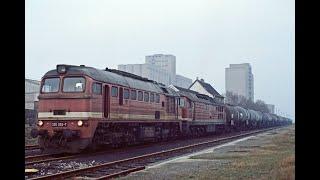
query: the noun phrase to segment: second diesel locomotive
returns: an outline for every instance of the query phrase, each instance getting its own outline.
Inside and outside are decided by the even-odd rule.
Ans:
[[[38,128],[31,131],[32,137],[39,137],[39,146],[44,150],[50,152],[77,152],[103,145],[118,146],[135,144],[147,141],[161,141],[173,139],[183,136],[199,136],[211,133],[223,132],[270,127],[290,124],[292,120],[272,114],[264,113],[239,107],[216,102],[210,97],[192,90],[179,87],[171,88],[151,80],[118,70],[111,69],[99,70],[91,67],[67,65],[57,65],[57,68],[46,73],[42,78],[39,98],[38,121]]]

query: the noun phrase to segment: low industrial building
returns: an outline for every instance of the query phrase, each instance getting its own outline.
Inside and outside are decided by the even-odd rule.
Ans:
[[[37,116],[38,102],[38,97],[40,90],[40,81],[28,79],[25,79],[25,123],[30,124],[36,123],[35,122]]]

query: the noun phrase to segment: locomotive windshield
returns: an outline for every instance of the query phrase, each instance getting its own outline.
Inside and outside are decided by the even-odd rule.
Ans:
[[[60,80],[59,78],[48,78],[46,79],[45,79],[43,84],[42,89],[41,91],[45,93],[56,92],[58,92],[59,88]]]
[[[83,92],[85,88],[85,79],[82,77],[66,77],[68,78],[64,78],[63,87],[63,92]]]

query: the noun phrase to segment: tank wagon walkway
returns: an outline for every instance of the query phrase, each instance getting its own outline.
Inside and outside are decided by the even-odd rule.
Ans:
[[[248,137],[202,151],[198,152],[192,154],[149,166],[145,170],[130,174],[127,176],[119,179],[262,179],[295,179],[295,129],[294,124],[290,126],[262,133],[258,135]]]

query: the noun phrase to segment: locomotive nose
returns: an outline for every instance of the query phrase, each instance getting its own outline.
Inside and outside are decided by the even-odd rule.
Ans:
[[[46,134],[47,134],[47,130],[42,130],[38,131],[40,130],[34,128],[34,129],[31,130],[31,134],[30,132],[32,138],[35,138],[39,136],[39,135],[42,136]]]
[[[73,130],[66,129],[62,131],[63,137],[68,138],[66,139],[72,138],[76,138],[80,137],[80,132],[81,131]]]

